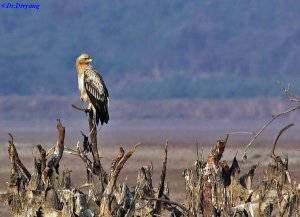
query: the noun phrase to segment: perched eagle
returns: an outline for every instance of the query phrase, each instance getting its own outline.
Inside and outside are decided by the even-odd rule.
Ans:
[[[101,75],[96,71],[90,63],[92,60],[89,55],[84,53],[79,56],[76,61],[76,66],[78,74],[78,86],[80,93],[80,97],[81,101],[89,102],[88,108],[93,110],[96,123],[98,125],[100,119],[102,126],[104,122],[107,124],[109,120],[108,105],[109,107],[109,94],[103,79]]]

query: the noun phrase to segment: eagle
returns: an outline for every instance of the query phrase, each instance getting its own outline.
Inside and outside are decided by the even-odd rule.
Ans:
[[[102,77],[94,68],[90,63],[92,60],[88,54],[84,53],[78,57],[76,61],[76,65],[78,76],[78,85],[80,96],[81,101],[88,102],[88,109],[91,109],[93,112],[96,124],[98,125],[100,120],[102,126],[104,122],[107,124],[109,120],[108,105],[109,107],[109,94],[103,79]]]

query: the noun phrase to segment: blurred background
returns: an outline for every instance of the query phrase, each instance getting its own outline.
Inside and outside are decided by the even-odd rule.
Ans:
[[[0,8],[0,142],[6,143],[8,131],[14,133],[19,141],[31,143],[55,141],[56,136],[55,124],[56,118],[61,118],[69,133],[68,141],[72,143],[81,139],[80,130],[86,130],[86,115],[71,108],[71,104],[83,105],[79,100],[75,60],[81,53],[86,52],[93,58],[92,64],[103,75],[110,94],[110,110],[111,122],[100,129],[101,142],[116,144],[145,140],[150,143],[163,142],[167,139],[180,143],[191,143],[197,140],[204,142],[214,141],[225,133],[231,131],[257,131],[274,114],[283,111],[292,104],[284,98],[283,87],[290,83],[295,94],[299,93],[300,79],[299,75],[300,61],[300,2],[295,0],[280,1],[275,0],[271,2],[263,0],[243,1],[230,0],[224,1],[203,1],[183,0],[161,1],[138,0],[124,1],[120,0],[58,1],[39,1],[33,0],[25,2],[40,4],[40,9],[12,9]],[[281,120],[297,123],[299,114],[295,112]],[[282,127],[282,124],[274,124],[275,130]]]

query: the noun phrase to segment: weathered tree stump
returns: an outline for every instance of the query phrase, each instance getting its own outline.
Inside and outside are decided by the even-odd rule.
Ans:
[[[162,216],[167,215],[179,217],[183,216],[194,217],[201,216],[205,217],[212,216],[300,216],[300,185],[296,186],[292,181],[288,168],[288,158],[283,159],[275,153],[275,148],[281,134],[293,125],[288,125],[280,131],[274,141],[270,156],[272,161],[266,168],[264,178],[258,186],[253,186],[253,180],[258,164],[254,165],[242,176],[239,163],[235,155],[230,167],[226,161],[221,161],[228,139],[228,135],[223,139],[217,141],[206,161],[198,156],[198,149],[195,168],[188,168],[183,172],[186,195],[184,204],[176,203],[169,198],[169,190],[166,182],[168,151],[168,147],[166,143],[159,184],[154,188],[152,165],[144,166],[138,171],[137,184],[132,191],[124,184],[117,184],[118,177],[125,164],[140,145],[139,143],[131,147],[127,152],[121,147],[116,157],[112,162],[108,174],[104,169],[100,161],[97,144],[97,131],[93,121],[92,113],[89,113],[88,121],[90,132],[88,136],[83,134],[82,148],[78,145],[73,149],[64,146],[65,134],[65,129],[58,118],[57,123],[58,136],[56,145],[47,152],[40,144],[34,148],[34,171],[30,173],[20,159],[15,145],[13,136],[9,133],[8,148],[8,154],[10,162],[10,177],[6,193],[2,194],[1,198],[11,209],[12,215],[18,217],[28,216],[87,217],[103,217]],[[59,166],[64,152],[74,155],[84,162],[88,171],[86,183],[77,187],[73,185],[70,174],[72,171],[66,168],[61,172]],[[97,184],[91,181],[91,175],[98,177]],[[89,193],[83,192],[82,188],[87,188]],[[101,186],[100,190],[94,186]],[[90,111],[80,109],[86,112]]]

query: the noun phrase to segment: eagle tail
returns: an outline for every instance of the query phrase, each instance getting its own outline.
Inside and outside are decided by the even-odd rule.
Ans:
[[[99,124],[99,120],[101,121],[101,125],[103,125],[103,123],[106,123],[107,124],[109,120],[109,115],[108,111],[105,111],[104,113],[98,110],[97,109],[96,116],[96,122],[97,126]]]
[[[99,123],[99,119],[100,119],[99,115],[99,111],[96,111],[95,119],[96,123],[97,126]]]

